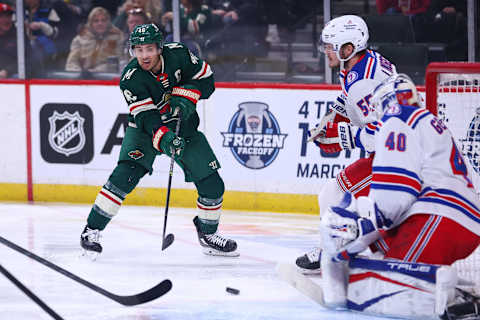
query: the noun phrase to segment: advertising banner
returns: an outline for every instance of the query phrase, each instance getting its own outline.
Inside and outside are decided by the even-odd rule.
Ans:
[[[4,183],[27,184],[27,151],[26,126],[25,88],[24,84],[5,84],[0,86],[0,96],[2,96],[2,106],[0,109],[2,124],[0,127],[0,135],[2,150],[2,156],[0,162],[0,183]]]
[[[325,154],[311,142],[307,143],[307,131],[319,122],[338,94],[336,90],[234,89],[218,88],[210,98],[199,103],[198,110],[201,120],[200,128],[206,135],[221,164],[220,172],[225,182],[227,190],[253,192],[316,194],[320,186],[328,179],[334,178],[346,165],[363,155],[360,151]],[[33,181],[39,184],[63,184],[102,185],[115,166],[127,122],[127,106],[117,86],[73,86],[31,85],[31,101]],[[166,187],[169,159],[163,155],[156,160],[153,175],[142,180],[140,187]],[[173,188],[193,188],[193,184],[184,184],[182,171],[176,168]]]
[[[332,179],[347,165],[364,155],[359,150],[329,154],[324,153],[311,142],[307,142],[309,130],[316,125],[331,106],[338,94],[338,90],[298,90],[250,89],[218,89],[206,103],[205,118],[207,136],[222,165],[222,174],[229,190],[303,194],[316,194],[321,185],[328,179]]]

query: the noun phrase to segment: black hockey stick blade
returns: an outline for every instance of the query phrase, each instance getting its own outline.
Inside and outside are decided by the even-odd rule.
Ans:
[[[168,234],[163,238],[162,245],[162,251],[169,247],[173,242],[174,240],[174,235],[172,234]]]
[[[63,320],[63,318],[59,315],[47,305],[37,296],[15,277],[7,270],[1,265],[0,266],[0,273],[1,273],[7,278],[18,288],[24,293],[38,305],[47,313],[54,319],[59,320]]]
[[[126,306],[132,306],[148,302],[160,297],[167,293],[172,287],[172,283],[169,279],[164,280],[155,286],[148,290],[138,294],[126,296],[122,296],[114,294],[94,284],[89,282],[62,268],[13,243],[6,239],[0,236],[0,243],[1,243],[14,250],[21,253],[38,262],[89,288],[94,291],[119,303]]]

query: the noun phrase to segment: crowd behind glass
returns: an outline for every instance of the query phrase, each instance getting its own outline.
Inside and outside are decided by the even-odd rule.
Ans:
[[[181,41],[194,53],[210,62],[214,69],[218,81],[240,81],[238,74],[250,72],[251,81],[262,80],[262,75],[278,72],[283,76],[278,80],[289,82],[292,74],[317,76],[323,72],[323,55],[316,50],[318,37],[323,26],[323,2],[318,0],[286,1],[264,0],[180,0],[180,19]],[[131,58],[128,48],[128,35],[136,25],[153,22],[159,26],[164,33],[166,42],[173,42],[171,0],[24,0],[26,78],[112,79],[119,76],[123,68]],[[374,9],[367,12],[341,12],[349,9],[348,5],[364,1],[332,0],[332,15],[350,13],[368,17],[405,17],[413,33],[411,44],[438,44],[442,54],[428,54],[426,63],[432,61],[467,61],[467,37],[466,0],[378,0],[372,5]],[[17,78],[17,38],[15,1],[3,1],[0,5],[0,78]],[[391,43],[396,43],[393,31]],[[321,81],[322,77],[314,78],[315,81]]]

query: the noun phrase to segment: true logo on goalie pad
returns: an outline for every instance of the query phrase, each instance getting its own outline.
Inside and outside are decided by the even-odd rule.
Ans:
[[[247,167],[253,169],[261,169],[266,167],[272,163],[283,148],[285,139],[288,134],[282,134],[278,123],[276,119],[268,109],[268,105],[261,102],[244,102],[239,104],[239,109],[233,116],[230,122],[227,132],[222,132],[223,138],[223,147],[229,148],[238,162]]]
[[[52,104],[45,104],[40,111],[41,154],[45,161],[52,163],[89,163],[93,157],[93,114],[89,107],[83,104]]]

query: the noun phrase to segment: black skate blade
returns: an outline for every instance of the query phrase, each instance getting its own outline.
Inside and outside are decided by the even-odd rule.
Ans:
[[[169,247],[173,242],[174,240],[174,235],[172,234],[167,234],[165,238],[163,239],[162,246],[162,251]]]

